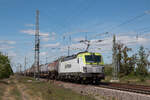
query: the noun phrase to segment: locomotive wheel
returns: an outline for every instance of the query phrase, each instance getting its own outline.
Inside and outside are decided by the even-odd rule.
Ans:
[[[100,80],[93,80],[92,84],[97,85],[101,84],[100,83]]]

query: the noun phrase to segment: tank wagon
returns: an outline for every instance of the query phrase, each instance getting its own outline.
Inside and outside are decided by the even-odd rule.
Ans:
[[[85,83],[92,83],[90,82],[96,83],[100,82],[101,79],[104,79],[104,64],[102,55],[99,53],[85,52],[81,52],[79,53],[71,56],[63,57],[59,59],[58,59],[51,63],[39,66],[41,67],[40,77],[48,77],[50,79],[56,79],[60,80],[75,81]]]

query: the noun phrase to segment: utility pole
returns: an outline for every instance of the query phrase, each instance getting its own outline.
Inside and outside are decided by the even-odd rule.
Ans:
[[[21,64],[19,64],[19,71],[21,75],[22,68]]]
[[[35,69],[34,72],[34,77],[38,76],[37,77],[38,80],[39,78],[39,51],[40,53],[39,49],[40,45],[39,32],[39,10],[37,10],[36,13],[36,25],[35,38],[35,58],[34,67],[38,68],[37,69],[33,68]]]
[[[89,40],[87,38],[87,32],[85,32],[85,40]]]
[[[46,61],[45,65],[47,65],[47,72],[49,75],[48,70],[48,62],[47,61],[48,57],[46,55]]]
[[[71,36],[69,36],[69,40],[68,47],[68,57],[70,54],[70,50],[71,40]]]
[[[70,54],[70,46],[68,46],[68,57]]]
[[[118,73],[119,67],[117,59],[117,52],[116,41],[116,37],[117,36],[113,35],[113,48],[112,49],[113,53],[112,58],[113,72],[113,80],[112,81],[118,82],[119,81],[118,78]]]
[[[16,73],[19,74],[19,64],[16,64]]]
[[[47,61],[48,57],[46,56],[45,60],[46,58],[46,63],[47,65]]]
[[[27,60],[26,62],[26,57],[25,55],[24,64],[24,76],[26,76],[26,68]]]

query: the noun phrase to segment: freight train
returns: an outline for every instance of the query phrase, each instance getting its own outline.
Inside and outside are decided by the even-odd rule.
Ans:
[[[56,80],[69,81],[84,83],[98,83],[102,80],[100,79],[104,79],[105,75],[104,74],[104,64],[102,55],[100,53],[86,52],[78,52],[80,53],[71,56],[63,57],[60,58],[50,63],[45,64],[41,65],[40,66],[40,72],[39,76],[43,78],[56,79]],[[32,66],[30,69],[26,70],[26,74],[33,77],[35,69],[37,69],[36,67]]]

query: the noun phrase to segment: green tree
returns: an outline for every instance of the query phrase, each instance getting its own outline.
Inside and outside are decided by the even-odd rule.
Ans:
[[[135,68],[137,61],[137,54],[133,54],[130,58],[129,56],[129,61],[128,65],[129,63],[129,68],[130,74],[134,75],[135,73]]]
[[[126,47],[128,46],[124,46],[123,51],[122,50],[123,56],[122,65],[124,69],[124,73],[125,75],[129,75],[131,71],[130,72],[130,67],[129,63],[130,61],[130,57],[128,57],[128,52],[132,50],[133,49]]]
[[[132,50],[133,49],[129,48],[123,44],[121,43],[117,43],[116,45],[117,51],[117,55],[116,53],[117,57],[117,64],[118,64],[120,68],[118,69],[120,69],[119,73],[120,77],[122,77],[126,75],[128,75],[134,70],[133,67],[134,66],[130,66],[131,60],[130,62],[131,58],[133,61],[133,58],[128,56],[128,52]],[[131,67],[133,68],[130,68]]]
[[[11,74],[12,76],[13,72],[12,69],[10,65],[10,61],[8,57],[8,56],[3,55],[0,51],[0,78],[8,78]]]
[[[119,73],[121,77],[124,72],[124,70],[122,65],[122,61],[123,55],[122,53],[123,49],[122,51],[124,44],[120,43],[116,43],[116,47],[117,51],[116,49],[117,53],[116,52],[117,59],[117,63],[119,66]]]
[[[136,74],[140,76],[144,77],[148,75],[148,67],[147,69],[148,65],[148,57],[146,53],[145,54],[145,50],[143,46],[141,46],[138,52],[138,59],[137,63]]]

